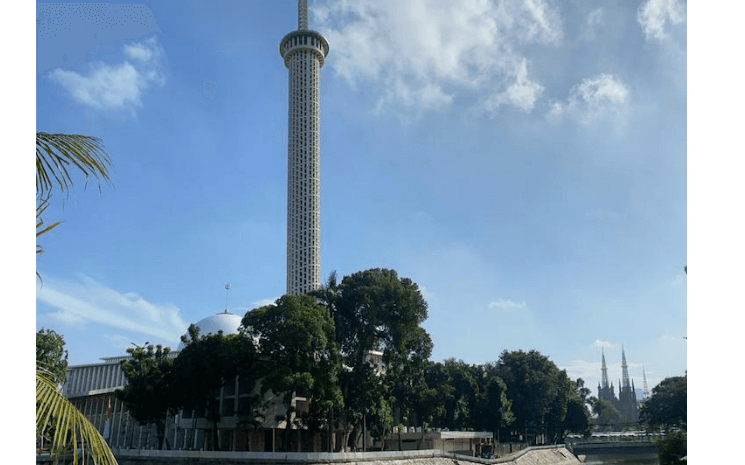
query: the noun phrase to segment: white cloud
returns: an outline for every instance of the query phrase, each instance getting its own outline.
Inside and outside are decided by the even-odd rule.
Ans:
[[[575,86],[571,89],[569,99],[565,102],[555,101],[551,103],[548,118],[552,120],[559,120],[566,117],[576,120],[585,125],[591,125],[602,120],[609,120],[623,127],[628,111],[630,90],[619,78],[608,74],[601,74],[594,77],[584,79],[580,84]]]
[[[86,320],[81,316],[77,314],[59,310],[61,311],[50,312],[46,316],[64,325],[81,328],[84,327]]]
[[[85,75],[68,69],[58,68],[49,73],[50,79],[65,88],[76,101],[99,110],[118,110],[126,107],[131,110],[142,105],[141,99],[142,93],[152,85],[162,85],[166,82],[164,76],[160,69],[160,62],[163,52],[156,39],[152,37],[144,42],[125,44],[123,50],[128,57],[134,60],[134,65],[128,61],[117,65],[110,65],[100,62],[92,66],[89,73]]]
[[[82,277],[79,282],[64,281],[45,276],[44,285],[37,292],[37,299],[57,309],[45,315],[63,323],[72,323],[78,325],[90,321],[121,330],[125,330],[156,338],[165,342],[177,342],[180,336],[188,325],[181,317],[181,310],[173,304],[157,304],[149,302],[135,292],[122,293],[107,287],[88,277]]]
[[[684,4],[679,0],[649,0],[639,8],[637,15],[637,19],[642,28],[647,39],[663,39],[667,36],[666,29],[668,23],[674,25],[679,24],[686,19],[686,13]]]
[[[494,113],[499,106],[505,104],[510,104],[519,109],[527,113],[532,110],[538,98],[545,88],[537,83],[528,79],[527,74],[527,60],[523,59],[521,64],[516,74],[515,81],[503,92],[493,94],[484,104],[484,108],[487,112]]]
[[[525,301],[517,302],[507,299],[500,298],[496,300],[489,303],[488,306],[490,308],[498,308],[506,310],[514,310],[527,308],[527,305]]]
[[[596,38],[596,31],[605,24],[604,12],[603,8],[597,8],[588,14],[582,27],[582,31],[580,36],[582,40],[594,41]]]
[[[597,339],[599,340],[595,340],[592,344],[592,347],[597,349],[599,348],[603,348],[603,349],[607,348],[611,348],[615,347],[615,345],[609,341],[601,340]]]
[[[50,77],[69,91],[73,98],[79,102],[97,109],[117,109],[129,104],[140,105],[140,97],[143,80],[139,72],[130,63],[126,62],[114,68],[101,63],[90,76],[83,76],[74,71],[59,68],[52,71]]]
[[[155,36],[151,36],[150,38],[142,42],[137,43],[125,44],[123,48],[124,53],[130,58],[140,60],[145,62],[159,59],[163,54],[163,49],[159,44]]]
[[[378,112],[392,108],[410,112],[448,107],[459,95],[476,93],[484,102],[495,89],[507,89],[492,97],[491,107],[507,104],[529,112],[542,87],[528,79],[525,69],[526,61],[519,51],[521,47],[537,44],[555,44],[562,39],[562,21],[557,9],[547,0],[463,0],[456,2],[445,0],[412,0],[404,2],[397,0],[346,0],[317,2],[313,8],[314,22],[332,45],[329,63],[339,75],[355,88],[359,82],[372,83],[378,98],[376,108]]]
[[[566,369],[568,377],[573,380],[581,377],[585,382],[585,387],[594,390],[595,386],[590,385],[591,381],[598,378],[601,372],[601,365],[600,361],[590,361],[579,359],[577,360],[573,360],[563,366],[559,367],[562,369]]]

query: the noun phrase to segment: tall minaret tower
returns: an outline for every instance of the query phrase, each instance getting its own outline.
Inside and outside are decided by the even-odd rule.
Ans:
[[[280,42],[279,51],[289,72],[288,154],[287,257],[287,294],[300,294],[320,288],[320,158],[319,135],[320,131],[319,82],[320,70],[329,51],[329,44],[322,35],[308,29],[308,0],[298,0],[298,30],[288,33]]]

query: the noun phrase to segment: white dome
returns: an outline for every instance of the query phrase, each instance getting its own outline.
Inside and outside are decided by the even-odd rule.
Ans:
[[[238,329],[241,324],[242,318],[241,316],[231,313],[226,310],[226,311],[207,317],[196,323],[196,325],[199,329],[199,335],[202,336],[209,334],[216,334],[220,331],[222,331],[223,335],[238,334]],[[184,344],[180,342],[178,349],[179,350],[183,349]]]

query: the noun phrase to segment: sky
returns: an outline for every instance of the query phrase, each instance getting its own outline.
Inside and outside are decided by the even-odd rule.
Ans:
[[[596,392],[603,350],[614,386],[620,381],[622,347],[636,388],[642,389],[644,372],[650,390],[664,378],[687,373],[687,223],[688,13],[685,1],[419,0],[310,1],[310,27],[327,37],[331,49],[321,73],[321,264],[323,280],[335,269],[339,277],[370,268],[390,268],[418,284],[429,306],[424,325],[434,341],[433,361],[455,358],[472,364],[496,361],[503,350],[538,350]],[[149,341],[175,347],[189,324],[226,309],[241,315],[284,294],[285,287],[288,72],[277,50],[280,39],[298,26],[296,1],[196,1],[119,4],[36,4],[35,125],[38,131],[100,136],[112,162],[111,182],[99,186],[78,177],[74,191],[54,194],[44,219],[63,223],[38,240],[45,252],[36,258],[36,328],[51,328],[65,336],[70,364],[93,363]]]

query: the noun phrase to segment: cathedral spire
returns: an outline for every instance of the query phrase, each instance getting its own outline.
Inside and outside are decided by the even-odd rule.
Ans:
[[[604,355],[604,349],[601,349],[602,353],[602,387],[606,390],[609,386],[608,374],[607,369],[606,363]]]
[[[625,352],[622,345],[622,375],[623,385],[621,385],[625,388],[630,388],[630,385],[628,371],[628,367],[626,361]]]

